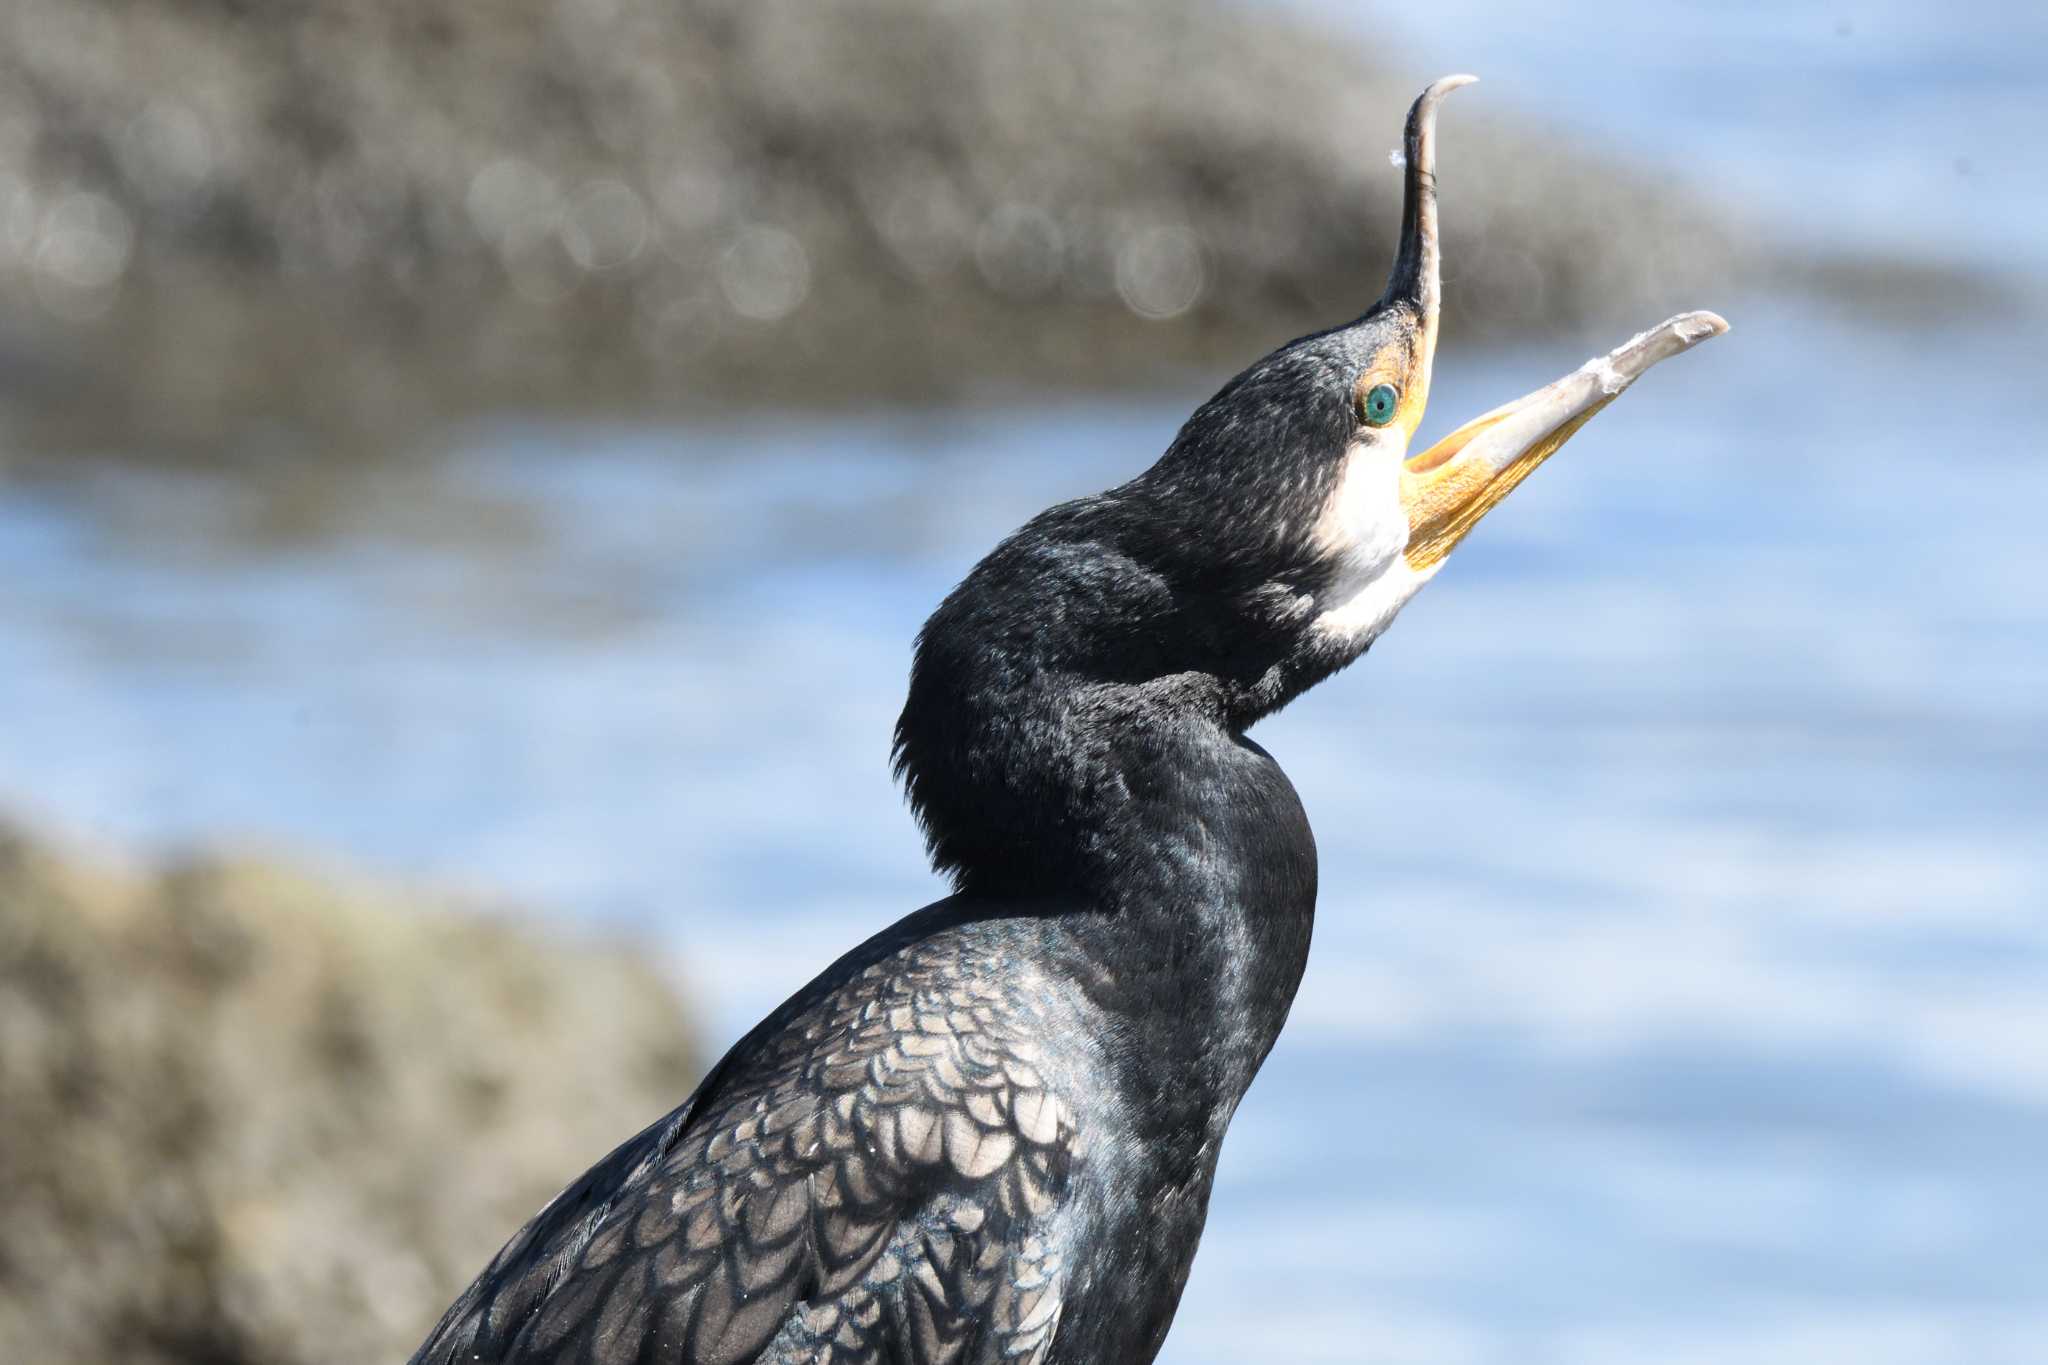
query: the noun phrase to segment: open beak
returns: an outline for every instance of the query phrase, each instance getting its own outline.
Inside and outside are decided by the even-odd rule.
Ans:
[[[1405,556],[1412,569],[1423,570],[1439,562],[1491,508],[1651,366],[1728,330],[1728,324],[1713,312],[1695,311],[1677,315],[1537,391],[1472,420],[1404,463],[1399,490],[1411,529]]]
[[[1729,325],[1713,312],[1697,311],[1677,315],[1541,389],[1467,423],[1426,450],[1405,460],[1399,488],[1410,530],[1405,559],[1418,572],[1434,567],[1472,528],[1480,518],[1612,400],[1653,365],[1727,331]],[[1426,89],[1411,108],[1405,132],[1406,181],[1401,239],[1384,302],[1405,304],[1414,312],[1419,332],[1414,394],[1426,402],[1440,313],[1440,243],[1438,237],[1434,134],[1437,109],[1443,95],[1476,79],[1463,75],[1443,78]],[[1419,403],[1410,421],[1420,418]]]

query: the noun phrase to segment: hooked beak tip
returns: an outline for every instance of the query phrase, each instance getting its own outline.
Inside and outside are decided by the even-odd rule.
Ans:
[[[1671,317],[1660,327],[1670,329],[1688,342],[1694,342],[1725,334],[1730,330],[1730,325],[1725,318],[1709,310],[1694,310]]]
[[[1731,325],[1718,314],[1705,310],[1695,310],[1673,316],[1662,323],[1641,333],[1606,356],[1589,363],[1594,365],[1605,364],[1611,372],[1618,364],[1625,372],[1630,383],[1653,364],[1688,350],[1704,341],[1726,334]]]
[[[1477,82],[1479,77],[1469,74],[1455,74],[1438,79],[1427,86],[1416,99],[1411,107],[1405,133],[1411,158],[1419,151],[1427,155],[1429,151],[1438,107],[1444,97],[1452,91]],[[1411,145],[1419,142],[1422,146]],[[1425,166],[1425,170],[1434,168]]]
[[[1431,326],[1435,323],[1440,293],[1440,274],[1436,200],[1435,129],[1439,104],[1445,95],[1478,79],[1468,74],[1455,74],[1432,82],[1414,101],[1406,121],[1401,158],[1406,167],[1400,241],[1384,299],[1412,302]]]

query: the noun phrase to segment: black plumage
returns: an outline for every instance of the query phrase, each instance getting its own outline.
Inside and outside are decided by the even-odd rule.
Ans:
[[[467,1362],[1142,1362],[1159,1350],[1193,1259],[1225,1126],[1280,1030],[1306,961],[1316,890],[1314,838],[1291,784],[1244,730],[1357,652],[1317,636],[1310,623],[1335,557],[1308,533],[1335,489],[1359,417],[1353,387],[1369,355],[1410,341],[1412,310],[1397,299],[1357,322],[1283,346],[1201,405],[1154,467],[1125,485],[1037,516],[976,566],[922,630],[895,743],[896,763],[937,865],[959,888],[843,957],[738,1043],[678,1110],[610,1155],[513,1238],[416,1354],[415,1365]]]
[[[1041,514],[979,564],[924,628],[897,737],[897,761],[936,859],[960,887],[847,955],[737,1044],[681,1109],[610,1156],[510,1242],[415,1359],[423,1365],[470,1361],[1144,1361],[1158,1350],[1192,1261],[1226,1124],[1278,1033],[1306,961],[1316,888],[1314,839],[1291,784],[1243,729],[1343,660],[1307,641],[1317,562],[1267,528],[1308,517],[1334,477],[1308,451],[1342,454],[1353,335],[1337,331],[1284,348],[1199,409],[1159,465],[1128,485]],[[1298,466],[1264,492],[1232,466],[1273,466],[1276,449],[1297,450]]]
[[[1127,484],[1040,514],[978,563],[922,629],[895,743],[896,764],[937,865],[957,888],[841,958],[739,1042],[678,1110],[613,1152],[516,1234],[421,1347],[414,1365],[559,1361],[588,1365],[740,1362],[1142,1364],[1158,1353],[1188,1277],[1229,1119],[1280,1032],[1307,959],[1317,887],[1316,845],[1292,785],[1246,728],[1358,656],[1432,569],[1409,562],[1411,523],[1447,546],[1484,510],[1485,479],[1457,464],[1462,436],[1402,466],[1427,388],[1438,311],[1432,114],[1455,78],[1430,87],[1409,116],[1403,242],[1387,295],[1359,321],[1288,344],[1239,375],[1194,413],[1156,464]],[[1539,461],[1615,390],[1524,399],[1549,428],[1524,442]]]

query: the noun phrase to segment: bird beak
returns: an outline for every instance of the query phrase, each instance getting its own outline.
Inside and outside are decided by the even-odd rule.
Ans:
[[[1492,507],[1651,366],[1728,330],[1728,324],[1713,312],[1697,311],[1677,315],[1541,389],[1468,422],[1426,450],[1404,461],[1399,490],[1411,530],[1404,558],[1418,572],[1436,566]]]
[[[1400,239],[1386,290],[1375,312],[1395,308],[1408,315],[1414,330],[1414,347],[1403,392],[1400,422],[1411,436],[1427,403],[1440,311],[1441,246],[1439,237],[1435,161],[1435,133],[1439,106],[1447,93],[1478,81],[1476,76],[1462,74],[1443,77],[1426,88],[1413,104],[1407,118],[1402,151],[1404,170],[1404,203]]]
[[[1404,170],[1404,197],[1402,231],[1383,304],[1405,303],[1412,306],[1432,333],[1439,308],[1441,258],[1435,168],[1435,129],[1440,102],[1451,91],[1477,82],[1477,77],[1467,74],[1443,77],[1427,87],[1412,105],[1405,127],[1402,154]]]
[[[1399,490],[1409,524],[1406,560],[1417,572],[1433,568],[1493,506],[1650,366],[1728,330],[1728,323],[1709,311],[1678,315],[1542,389],[1475,419],[1404,463]],[[1457,74],[1432,83],[1411,106],[1404,137],[1405,185],[1401,239],[1383,305],[1408,309],[1416,327],[1416,345],[1403,403],[1402,421],[1411,435],[1426,403],[1438,331],[1441,260],[1437,213],[1435,123],[1442,96],[1477,79]]]

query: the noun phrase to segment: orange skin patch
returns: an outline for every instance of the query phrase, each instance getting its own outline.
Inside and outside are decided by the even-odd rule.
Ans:
[[[1363,415],[1367,393],[1381,383],[1393,385],[1399,394],[1395,417],[1380,430],[1400,430],[1404,441],[1411,440],[1423,417],[1428,400],[1435,338],[1433,322],[1417,323],[1410,317],[1407,346],[1395,343],[1382,347],[1356,382],[1353,393],[1354,408]]]

